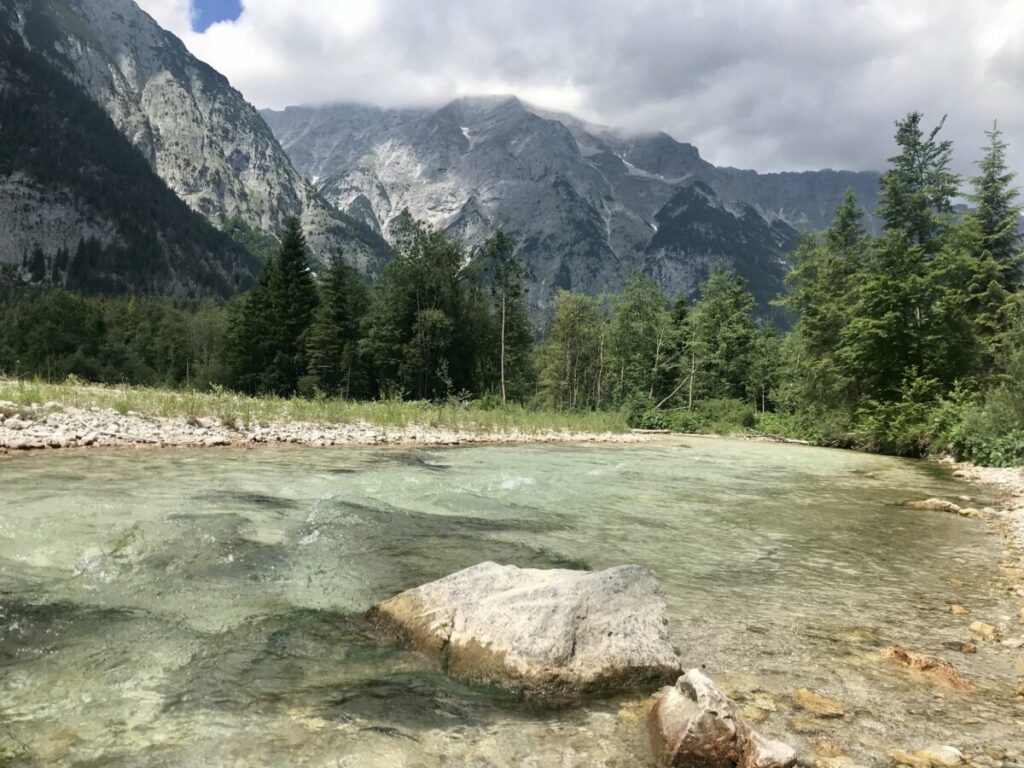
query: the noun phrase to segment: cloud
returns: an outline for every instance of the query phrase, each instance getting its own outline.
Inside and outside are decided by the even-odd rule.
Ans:
[[[192,32],[192,5],[190,0],[144,0],[138,4],[153,17],[162,26],[183,39]]]
[[[913,109],[922,110],[930,124],[949,113],[946,134],[956,142],[958,168],[969,173],[984,130],[997,117],[1011,146],[1011,159],[1024,171],[1024,51],[1019,38],[1024,25],[1024,4],[1016,0],[902,0],[778,0],[769,4],[759,0],[547,0],[431,0],[245,0],[238,20],[214,24],[203,35],[191,31],[186,0],[139,0],[142,6],[181,37],[195,54],[225,74],[257,106],[279,108],[290,104],[348,101],[394,106],[439,104],[458,95],[512,92],[543,107],[570,111],[590,120],[630,129],[664,131],[697,145],[712,162],[768,170],[832,167],[880,168],[892,151],[893,121]]]

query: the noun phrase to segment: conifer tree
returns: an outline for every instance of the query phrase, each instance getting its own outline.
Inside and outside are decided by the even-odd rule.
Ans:
[[[265,382],[267,391],[284,395],[297,392],[300,378],[306,373],[305,339],[318,303],[316,285],[309,261],[309,251],[298,217],[290,217],[281,236],[281,246],[270,267],[267,288],[267,308],[270,314],[271,359]]]
[[[688,315],[691,355],[694,361],[694,398],[746,398],[752,347],[755,335],[753,315],[755,300],[746,289],[742,278],[726,269],[715,269],[701,288],[701,293]]]
[[[889,159],[891,167],[882,178],[879,205],[879,214],[887,231],[901,234],[909,244],[923,247],[928,253],[935,249],[934,238],[949,224],[952,211],[952,202],[958,191],[960,179],[950,168],[952,141],[937,139],[946,117],[926,136],[921,126],[923,116],[918,112],[913,112],[901,121],[897,121],[895,139],[900,152]]]
[[[317,302],[316,286],[309,264],[308,248],[298,218],[292,217],[287,222],[281,237],[280,248],[263,270],[255,286],[235,303],[229,314],[229,337],[225,349],[232,385],[249,393],[264,392],[285,395],[294,394],[306,369],[305,339]]]
[[[996,122],[986,134],[989,140],[983,150],[985,154],[977,163],[980,173],[972,179],[973,192],[967,196],[976,208],[971,214],[977,225],[981,240],[980,246],[992,256],[1000,272],[1000,282],[1007,291],[1015,291],[1020,287],[1022,278],[1021,271],[1022,259],[1021,236],[1018,230],[1022,207],[1017,202],[1018,190],[1012,186],[1016,174],[1009,170],[1006,163],[1006,145]]]
[[[362,337],[362,322],[369,304],[369,292],[366,284],[355,268],[345,261],[339,252],[330,260],[320,285],[320,302],[306,340],[309,373],[320,390],[329,394],[339,394],[346,398],[366,395],[366,381],[359,354],[359,343]]]

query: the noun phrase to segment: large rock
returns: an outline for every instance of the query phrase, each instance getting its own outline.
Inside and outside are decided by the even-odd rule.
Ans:
[[[631,564],[596,572],[526,569],[485,562],[400,594],[375,607],[370,614],[383,628],[393,631],[408,647],[440,657],[449,673],[474,681],[491,683],[536,696],[560,696],[625,689],[632,686],[672,681],[681,671],[678,655],[669,641],[663,590],[648,570]]]
[[[785,744],[768,740],[752,729],[737,715],[733,702],[700,671],[693,669],[677,680],[675,686],[666,689],[650,714],[649,727],[653,752],[658,765],[703,768],[791,768],[797,762],[794,750]]]

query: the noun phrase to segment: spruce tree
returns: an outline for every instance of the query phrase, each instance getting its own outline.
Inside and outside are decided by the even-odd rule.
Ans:
[[[361,324],[368,307],[369,297],[367,285],[355,269],[338,253],[330,261],[320,285],[320,302],[306,340],[309,375],[315,380],[316,386],[324,392],[349,398],[366,394],[366,383],[359,353],[359,343],[362,336]]]
[[[952,144],[949,140],[939,140],[938,136],[945,122],[945,117],[926,136],[921,126],[922,116],[920,112],[911,112],[903,121],[897,121],[896,142],[901,152],[889,159],[891,166],[882,178],[879,205],[879,214],[887,231],[901,234],[912,245],[923,246],[928,252],[934,249],[934,239],[948,223],[952,208],[952,201],[958,191],[960,178],[950,171]]]
[[[981,239],[981,247],[992,256],[1000,272],[1000,282],[1007,291],[1016,291],[1021,284],[1021,269],[1022,257],[1019,227],[1022,207],[1017,202],[1018,190],[1012,186],[1016,174],[1008,169],[1006,162],[1006,145],[996,122],[986,134],[989,140],[983,150],[985,155],[977,163],[980,173],[972,179],[973,192],[967,196],[976,208],[971,215],[976,222]]]
[[[290,217],[281,236],[281,247],[271,263],[267,280],[266,307],[269,312],[270,359],[264,385],[267,391],[283,395],[293,394],[297,391],[300,379],[306,372],[305,339],[318,303],[316,284],[309,264],[309,251],[298,217]]]
[[[700,296],[688,314],[689,340],[694,371],[694,398],[746,398],[755,331],[753,315],[755,300],[745,287],[743,279],[727,269],[719,268],[714,271],[702,286]],[[692,408],[694,401],[688,401],[688,406]]]

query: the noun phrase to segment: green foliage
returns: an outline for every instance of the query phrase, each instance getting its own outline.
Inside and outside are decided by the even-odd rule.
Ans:
[[[713,272],[701,289],[700,297],[689,312],[686,323],[687,344],[693,361],[694,396],[701,399],[716,399],[725,398],[742,399],[747,396],[748,380],[756,331],[753,315],[755,301],[745,287],[741,278],[733,273],[720,269]]]
[[[516,241],[499,228],[481,247],[475,257],[473,267],[475,277],[487,286],[492,302],[494,351],[482,355],[483,370],[488,390],[496,384],[503,405],[510,400],[522,402],[533,393],[536,381],[534,358],[535,333],[528,315],[526,281],[529,276],[529,271],[516,252]]]
[[[363,336],[362,322],[369,305],[369,288],[356,269],[347,263],[340,254],[336,254],[329,263],[320,285],[320,303],[306,339],[309,373],[302,389],[315,389],[331,395],[339,394],[345,397],[364,397],[370,394],[366,366],[360,355],[359,345]]]
[[[1019,240],[1015,231],[1019,209],[1005,162],[1005,145],[993,129],[971,198],[978,208],[965,216],[954,215],[952,201],[958,193],[959,178],[949,171],[952,145],[937,138],[941,125],[925,135],[917,112],[897,124],[896,142],[900,150],[883,179],[879,213],[885,225],[881,236],[872,239],[861,231],[850,199],[837,210],[836,224],[822,237],[806,239],[796,254],[796,265],[788,277],[794,290],[784,303],[800,316],[793,333],[781,344],[777,391],[778,415],[761,419],[763,427],[828,444],[856,446],[905,456],[944,450],[976,460],[1005,462],[1013,458],[1024,410],[1024,396],[1013,384],[1024,372],[1014,362],[1023,347],[1020,321]]]
[[[561,290],[554,299],[553,319],[540,352],[541,362],[540,382],[542,402],[549,407],[562,410],[581,410],[600,409],[607,401],[607,387],[605,362],[608,331],[607,320],[601,313],[597,299]]]
[[[608,333],[609,383],[610,396],[613,403],[623,403],[632,398],[645,395],[651,400],[658,394],[663,368],[670,364],[671,317],[667,308],[667,298],[661,288],[652,278],[635,272],[626,282],[622,292],[612,300],[612,317]]]
[[[744,432],[754,427],[756,422],[754,410],[748,402],[731,398],[713,398],[699,402],[693,409],[680,409],[667,412],[666,417],[667,426],[676,432],[689,433],[709,433],[726,435]]]
[[[416,399],[441,399],[463,392],[481,391],[484,387],[482,359],[496,350],[492,342],[495,337],[493,315],[488,311],[482,290],[471,271],[463,269],[467,259],[462,244],[444,233],[414,221],[406,214],[397,231],[394,258],[389,262],[374,289],[374,296],[366,322],[367,332],[364,347],[373,367],[377,392],[381,395],[395,391]]]
[[[196,302],[175,302],[165,298],[149,297],[104,298],[83,296],[62,290],[6,288],[0,291],[0,371],[11,375],[38,376],[57,381],[72,376],[94,381],[111,382],[129,381],[158,386],[207,386],[222,379],[220,360],[225,314],[223,303],[211,300]]]
[[[309,264],[309,253],[298,218],[290,218],[282,235],[280,248],[263,271],[256,285],[246,294],[238,298],[230,308],[226,356],[232,385],[248,393],[262,392],[288,395],[298,391],[299,382],[306,374],[306,339],[318,301],[316,285]]]
[[[236,243],[258,259],[261,266],[269,264],[280,245],[278,239],[271,234],[260,230],[250,225],[239,217],[232,217],[223,222],[221,230]]]

